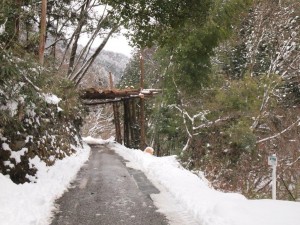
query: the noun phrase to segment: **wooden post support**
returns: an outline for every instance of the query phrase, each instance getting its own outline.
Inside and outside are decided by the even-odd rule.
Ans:
[[[128,99],[124,99],[124,145],[127,147],[131,147],[129,146],[130,144],[130,139],[129,122],[129,101]]]
[[[140,99],[140,148],[141,150],[145,149],[146,145],[145,130],[145,100],[143,96]]]
[[[134,122],[132,108],[133,99],[129,99],[128,101],[129,115],[129,124],[130,140],[130,147],[134,147]]]
[[[142,94],[140,94],[140,149],[143,150],[146,146],[145,128],[145,104],[144,95]],[[144,63],[143,50],[141,50],[140,57],[141,76],[140,79],[140,90],[143,90],[144,88]]]
[[[132,132],[133,130],[132,138],[132,142],[134,143],[132,143],[134,148],[138,148],[139,146],[139,137],[138,122],[136,110],[136,102],[134,97],[131,101],[131,105],[132,121]]]
[[[114,117],[115,129],[116,137],[116,141],[121,144],[122,142],[121,130],[120,121],[119,107],[119,103],[117,102],[116,102],[114,103],[113,104]]]

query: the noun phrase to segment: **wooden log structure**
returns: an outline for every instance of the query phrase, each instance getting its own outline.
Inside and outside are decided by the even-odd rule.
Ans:
[[[145,126],[145,99],[161,92],[161,89],[144,89],[144,79],[145,75],[144,66],[144,52],[145,51],[141,50],[140,55],[140,88],[138,89],[131,88],[119,89],[114,88],[113,76],[111,72],[109,72],[108,82],[110,87],[106,89],[95,87],[84,89],[80,91],[80,96],[83,101],[84,105],[95,105],[112,103],[113,105],[114,120],[116,133],[116,141],[120,143],[122,142],[121,129],[120,117],[119,108],[119,102],[123,101],[123,107],[124,111],[123,118],[123,128],[124,146],[131,147],[143,149],[146,147]],[[136,101],[137,98],[140,101]]]
[[[145,97],[151,97],[160,92],[162,91],[159,89],[141,89],[143,90],[137,89],[105,89],[93,88],[89,88],[81,91],[80,97],[85,100],[106,99],[115,99],[122,98],[141,97],[142,94]]]
[[[145,130],[145,101],[144,97],[141,97],[140,100],[140,119],[139,117],[140,121],[140,149],[145,149],[146,145]]]
[[[145,132],[145,98],[151,97],[161,92],[161,89],[132,89],[128,88],[124,89],[113,89],[112,78],[110,74],[110,88],[106,89],[94,88],[90,88],[81,90],[80,95],[83,102],[86,105],[113,104],[114,120],[115,127],[116,133],[116,140],[119,144],[123,142],[126,147],[140,148],[143,149],[146,147]],[[122,141],[119,105],[120,102],[123,102],[123,107],[124,111],[123,118],[123,139]],[[135,106],[139,105],[139,107]]]
[[[140,141],[139,137],[140,131],[140,125],[138,124],[137,109],[136,98],[131,98],[131,103],[130,107],[131,113],[131,119],[132,123],[131,126],[132,134],[132,140],[133,148],[138,148],[139,146]]]
[[[114,102],[113,104],[114,120],[116,135],[116,140],[118,143],[122,143],[121,127],[120,122],[119,104],[118,102]]]
[[[124,145],[127,147],[131,147],[131,143],[130,128],[130,110],[129,99],[127,98],[123,100],[124,108],[124,126],[123,124],[124,132],[123,131],[124,139]]]

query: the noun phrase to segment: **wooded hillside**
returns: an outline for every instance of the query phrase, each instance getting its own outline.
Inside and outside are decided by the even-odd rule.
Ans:
[[[215,188],[227,191],[240,192],[251,198],[263,198],[271,196],[271,169],[266,162],[269,155],[276,154],[279,160],[277,177],[279,198],[294,200],[297,196],[297,187],[300,183],[299,121],[299,77],[300,53],[299,49],[300,9],[299,1],[269,1],[225,1],[211,1],[209,19],[200,24],[195,22],[200,19],[191,15],[182,18],[182,26],[176,28],[170,41],[156,47],[144,50],[147,85],[148,88],[163,88],[163,96],[148,104],[155,107],[148,111],[148,143],[163,155],[176,154],[180,156],[184,165],[191,170],[203,171]],[[138,86],[138,71],[139,53],[137,53],[127,68],[121,85]]]

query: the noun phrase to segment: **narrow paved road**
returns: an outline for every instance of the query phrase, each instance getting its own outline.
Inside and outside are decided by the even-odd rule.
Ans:
[[[73,184],[71,189],[62,196],[57,202],[59,208],[52,221],[51,225],[168,225],[167,219],[162,214],[158,213],[150,197],[151,193],[158,193],[158,190],[150,183],[142,172],[135,170],[126,167],[122,158],[115,154],[105,146],[101,145],[92,147],[92,153],[88,162],[82,168]]]

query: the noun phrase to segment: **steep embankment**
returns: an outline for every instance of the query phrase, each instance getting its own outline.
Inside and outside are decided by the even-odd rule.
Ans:
[[[68,81],[58,77],[52,71],[41,68],[39,65],[32,63],[31,59],[25,55],[18,55],[14,52],[1,48],[0,51],[0,70],[1,74],[0,81],[0,173],[7,175],[16,183],[23,183],[35,179],[36,168],[29,160],[37,156],[49,166],[55,163],[56,159],[60,159],[75,152],[74,146],[81,144],[79,133],[79,128],[81,124],[83,111],[74,88],[72,84]]]

